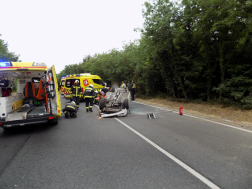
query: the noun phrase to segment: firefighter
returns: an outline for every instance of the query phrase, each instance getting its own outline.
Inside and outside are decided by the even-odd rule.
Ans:
[[[105,83],[104,86],[105,84],[104,88],[101,89],[101,91],[105,94],[109,91],[109,87],[105,87],[108,85]]]
[[[71,87],[71,90],[73,98],[72,100],[75,101],[77,108],[78,110],[79,108],[79,99],[81,95],[81,87],[79,85],[79,80],[75,80],[75,83],[73,84],[76,84]]]
[[[93,89],[93,85],[91,84],[90,83],[89,88],[88,86],[85,90],[84,96],[86,104],[86,112],[91,111],[89,112],[93,112],[92,108],[93,106],[93,102],[95,95],[95,93]]]
[[[70,102],[72,103],[67,103],[64,109],[62,110],[65,115],[66,119],[67,118],[71,117],[76,118],[77,114],[77,109],[76,105],[74,101]]]
[[[134,101],[134,97],[136,90],[136,86],[134,80],[132,80],[131,87],[131,93],[132,101]]]

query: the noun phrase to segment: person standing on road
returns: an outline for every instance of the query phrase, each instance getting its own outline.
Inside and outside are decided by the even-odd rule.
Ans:
[[[109,91],[109,87],[107,87],[107,83],[104,83],[104,87],[100,90],[104,93],[104,95]]]
[[[93,112],[92,108],[93,106],[93,102],[95,95],[95,93],[93,89],[93,85],[91,84],[90,83],[89,88],[88,86],[85,90],[84,96],[86,104],[86,112],[91,111],[89,112]]]
[[[124,82],[125,81],[122,81],[121,88],[125,88],[126,86]]]
[[[78,110],[79,108],[79,98],[81,95],[81,87],[79,85],[79,80],[75,80],[74,84],[71,88],[72,95],[73,97],[73,101],[75,101],[75,102]]]
[[[136,86],[134,80],[132,80],[131,87],[131,93],[132,101],[136,100],[134,98],[134,97],[136,90]]]

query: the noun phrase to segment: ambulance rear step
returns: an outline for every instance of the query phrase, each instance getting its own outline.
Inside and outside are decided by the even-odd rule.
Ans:
[[[19,120],[23,120],[27,118],[27,114],[35,108],[36,107],[23,107],[19,108],[9,113],[6,118],[5,121],[12,121]]]

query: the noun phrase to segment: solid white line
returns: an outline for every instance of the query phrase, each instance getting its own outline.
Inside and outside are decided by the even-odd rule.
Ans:
[[[210,122],[224,126],[235,129],[243,131],[250,133],[252,133],[252,131],[245,129],[237,127],[222,123],[214,121],[199,117],[187,114],[184,113],[183,115],[190,117],[199,119]],[[134,101],[136,103],[152,107],[160,109],[164,109],[165,108],[161,108],[157,106],[154,106],[147,104]],[[179,112],[173,111],[174,113],[178,113]],[[172,111],[173,110],[165,109],[166,110]]]
[[[219,187],[210,181],[199,173],[197,172],[193,169],[178,159],[168,152],[166,151],[162,148],[144,136],[137,131],[132,128],[128,125],[117,118],[113,118],[115,119],[126,127],[133,132],[150,144],[164,154],[172,160],[178,164],[189,172],[203,182],[211,188],[214,189],[220,189],[220,187]]]

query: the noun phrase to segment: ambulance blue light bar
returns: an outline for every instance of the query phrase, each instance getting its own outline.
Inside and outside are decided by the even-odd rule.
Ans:
[[[66,77],[69,77],[69,75],[66,75]]]
[[[0,62],[0,67],[7,67],[12,66],[11,62]]]
[[[65,77],[61,77],[61,79],[65,79]]]

